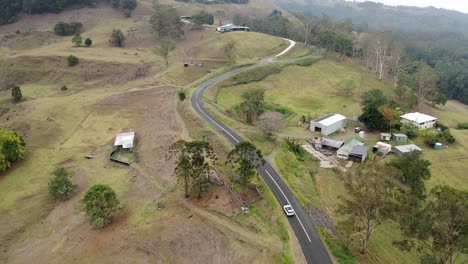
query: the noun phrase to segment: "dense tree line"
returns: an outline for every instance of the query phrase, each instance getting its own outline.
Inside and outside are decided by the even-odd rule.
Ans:
[[[19,13],[22,9],[22,0],[0,0],[0,25],[3,24],[12,23],[16,21]]]

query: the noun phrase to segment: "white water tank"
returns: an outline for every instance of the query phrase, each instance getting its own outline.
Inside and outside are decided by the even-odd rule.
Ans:
[[[362,139],[366,138],[365,137],[365,132],[364,131],[360,131],[359,133],[359,137]]]

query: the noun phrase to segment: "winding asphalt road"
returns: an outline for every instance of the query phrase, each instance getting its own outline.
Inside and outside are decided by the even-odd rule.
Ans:
[[[257,169],[259,173],[270,188],[281,207],[284,205],[289,204],[295,209],[296,215],[292,217],[288,217],[289,222],[302,248],[307,263],[322,264],[331,264],[332,262],[314,226],[311,216],[308,215],[297,199],[280,176],[270,164],[267,162]],[[234,131],[208,112],[204,106],[203,94],[206,89],[216,83],[242,72],[264,66],[269,64],[284,63],[289,61],[274,61],[273,57],[260,62],[257,64],[236,69],[220,75],[209,80],[200,85],[193,93],[191,99],[191,103],[196,112],[234,145],[235,145],[245,140]],[[295,44],[293,40],[284,39],[290,42],[289,47],[275,57],[281,56],[291,49]]]

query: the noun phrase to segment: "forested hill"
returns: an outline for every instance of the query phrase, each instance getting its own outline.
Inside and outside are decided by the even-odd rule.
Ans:
[[[357,28],[365,31],[378,29],[384,27],[390,28],[396,30],[412,31],[417,30],[450,31],[464,34],[468,34],[468,14],[464,13],[431,7],[424,8],[405,6],[388,6],[380,3],[370,2],[349,2],[342,0],[267,0],[288,10],[296,12],[306,12],[318,16],[325,14],[335,19],[344,20],[350,19]]]

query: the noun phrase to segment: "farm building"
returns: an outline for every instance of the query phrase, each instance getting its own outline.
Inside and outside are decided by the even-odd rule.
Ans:
[[[312,145],[313,144],[315,149],[319,150],[324,149],[337,150],[343,146],[344,142],[322,137],[323,138],[317,138],[312,141]]]
[[[121,133],[117,135],[115,141],[114,146],[121,149],[133,151],[135,136],[135,132],[124,132],[126,133]]]
[[[408,113],[400,117],[400,121],[402,124],[407,123],[412,123],[419,127],[419,129],[433,128],[436,124],[437,118],[424,114],[417,112],[413,112],[415,113]]]
[[[317,119],[310,122],[310,131],[313,132],[318,132],[326,136],[335,132],[342,128],[346,127],[347,122],[347,118],[345,116],[338,114],[330,114]]]
[[[407,135],[400,133],[396,134],[393,134],[393,137],[392,137],[395,142],[407,142],[408,139]]]
[[[393,148],[393,151],[396,155],[401,156],[409,154],[414,151],[416,151],[421,154],[423,150],[414,144],[409,144],[407,145],[397,146]]]
[[[385,156],[391,151],[392,147],[390,144],[388,144],[381,142],[377,142],[375,146],[374,144],[373,151],[374,153],[377,152],[381,153],[384,157]]]
[[[217,28],[216,31],[223,33],[225,32],[238,31],[250,31],[250,27],[240,26],[235,25],[231,24],[227,24]]]
[[[390,141],[391,138],[391,134],[387,133],[381,133],[381,135],[380,139],[383,141]]]
[[[350,154],[354,146],[364,145],[363,143],[355,139],[353,139],[348,143],[344,144],[337,152],[337,156],[338,158],[347,160],[349,158],[349,154]]]
[[[349,159],[353,161],[362,163],[366,159],[368,150],[368,147],[363,145],[358,145],[353,147],[349,155]]]

